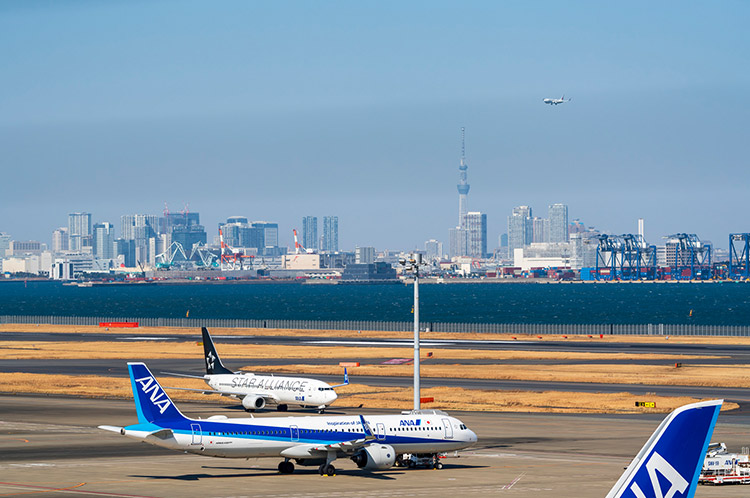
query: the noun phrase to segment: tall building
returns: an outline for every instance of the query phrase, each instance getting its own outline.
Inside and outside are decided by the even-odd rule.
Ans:
[[[532,229],[532,238],[531,242],[536,243],[545,243],[550,241],[550,220],[544,218],[534,217],[531,219]]]
[[[0,232],[0,259],[5,256],[5,252],[10,248],[11,237],[8,233]]]
[[[513,208],[511,215],[508,218],[508,250],[510,257],[513,257],[514,250],[518,248],[522,248],[526,245],[531,243],[533,239],[532,210],[530,206],[520,206]]]
[[[558,203],[549,206],[548,217],[549,215],[549,242],[557,243],[558,242],[568,242],[569,237],[568,209],[567,205]]]
[[[52,248],[53,252],[58,253],[70,250],[69,249],[69,239],[68,228],[64,227],[60,227],[54,231],[52,237]]]
[[[473,258],[482,258],[486,257],[487,251],[487,215],[480,212],[468,212],[465,218],[465,222],[467,235],[467,248],[466,255]]]
[[[321,250],[327,252],[339,252],[338,235],[338,216],[324,216],[323,221],[323,233]]]
[[[425,242],[425,255],[428,261],[438,259],[442,259],[443,255],[443,244],[435,239],[431,239]]]
[[[468,229],[458,226],[449,230],[449,255],[451,258],[463,256],[466,256],[468,251]]]
[[[114,239],[115,241],[114,226],[108,222],[101,222],[103,223],[98,223],[93,226],[93,252],[95,257],[99,259],[114,259]]]
[[[303,218],[302,235],[302,244],[307,249],[318,249],[318,218],[314,216],[307,216]]]
[[[70,213],[68,217],[68,226],[69,250],[77,252],[82,252],[84,247],[89,247],[93,246],[91,213]]]
[[[375,262],[375,247],[355,247],[355,264],[367,264]]]
[[[468,166],[465,159],[465,128],[461,127],[461,134],[462,141],[461,148],[461,156],[459,168],[459,182],[457,186],[459,197],[459,228],[466,228],[466,215],[468,211],[467,199],[470,186],[467,181],[467,174]]]
[[[121,238],[125,240],[132,241],[134,250],[133,256],[135,263],[145,265],[153,260],[155,255],[151,249],[152,245],[151,239],[156,238],[158,231],[159,221],[159,217],[155,215],[135,214],[133,215],[121,215]],[[191,247],[184,247],[185,250],[189,251]]]

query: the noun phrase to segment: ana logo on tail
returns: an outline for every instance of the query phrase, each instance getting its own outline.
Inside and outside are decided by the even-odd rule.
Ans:
[[[153,377],[148,376],[139,379],[135,379],[135,382],[139,383],[144,394],[149,395],[150,392],[150,401],[157,406],[161,414],[163,414],[171,404],[171,402],[164,392],[160,389],[158,384]]]
[[[637,483],[633,483],[630,489],[637,498],[645,498],[652,495],[656,498],[671,498],[678,492],[683,494],[687,488],[689,483],[673,466],[658,453],[654,452],[647,462],[646,467],[650,480],[651,487],[653,492],[646,496]],[[662,492],[660,479],[656,471],[667,480],[671,485],[666,494]]]

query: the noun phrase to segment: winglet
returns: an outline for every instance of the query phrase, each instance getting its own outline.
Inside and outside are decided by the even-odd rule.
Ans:
[[[359,415],[360,421],[362,425],[366,437],[374,437],[374,435],[369,425],[365,420],[363,416],[364,415]]]
[[[677,409],[667,416],[648,440],[605,498],[635,497],[639,498],[672,497],[679,491],[681,497],[690,498],[694,496],[700,472],[710,440],[723,400],[712,400],[686,405]],[[666,490],[661,487],[666,485],[670,486]]]
[[[349,380],[348,373],[346,367],[344,369],[344,382],[341,384],[339,384],[331,386],[333,388],[345,386],[349,384],[350,383]]]

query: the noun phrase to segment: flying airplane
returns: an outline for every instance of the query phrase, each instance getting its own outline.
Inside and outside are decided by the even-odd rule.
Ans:
[[[360,468],[366,470],[384,470],[392,467],[400,456],[406,453],[432,454],[437,463],[437,453],[462,449],[475,444],[478,437],[459,420],[439,410],[430,410],[406,412],[399,415],[270,417],[258,418],[229,418],[220,415],[202,419],[187,418],[180,412],[144,363],[128,363],[138,423],[124,427],[103,425],[98,428],[162,447],[206,456],[236,458],[277,457],[284,458],[278,465],[279,473],[288,474],[294,471],[294,461],[299,465],[319,466],[320,475],[334,475],[336,470],[332,463],[338,458],[349,458]]]
[[[569,102],[573,99],[570,98],[566,100],[565,101],[564,95],[559,99],[547,98],[543,99],[544,104],[557,105],[562,104],[568,102]]]
[[[320,413],[338,398],[333,388],[349,385],[348,372],[344,369],[344,383],[332,386],[324,382],[311,378],[257,375],[249,372],[233,372],[225,367],[221,361],[206,327],[202,327],[202,331],[206,368],[206,376],[197,376],[163,372],[169,375],[202,379],[213,389],[209,390],[167,387],[167,389],[186,390],[241,398],[242,404],[246,411],[253,411],[265,408],[267,403],[276,403],[278,411],[286,411],[289,404],[317,408]]]
[[[695,493],[700,472],[713,431],[723,400],[712,400],[682,406],[668,415],[645,444],[610,491],[605,498],[633,497],[638,498],[692,498]]]

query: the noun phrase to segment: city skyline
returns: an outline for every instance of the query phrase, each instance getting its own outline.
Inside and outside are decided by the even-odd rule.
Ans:
[[[750,231],[743,203],[750,174],[745,166],[744,119],[750,105],[739,97],[750,80],[746,3],[699,4],[635,2],[626,8],[585,1],[560,10],[555,3],[516,4],[439,2],[431,5],[387,3],[377,5],[287,3],[261,6],[229,1],[219,8],[195,2],[123,3],[29,3],[3,2],[0,27],[9,57],[0,62],[4,77],[0,84],[0,145],[4,149],[3,199],[0,203],[0,230],[19,240],[49,241],[68,213],[90,211],[93,223],[117,223],[122,213],[160,212],[163,202],[199,211],[208,230],[238,212],[254,219],[272,219],[280,225],[279,244],[287,247],[304,213],[339,213],[341,247],[372,246],[414,249],[433,238],[448,244],[448,229],[455,221],[455,173],[460,127],[467,128],[467,162],[471,164],[471,210],[486,213],[489,241],[505,232],[507,213],[515,206],[566,203],[572,216],[608,233],[635,233],[638,217],[646,220],[646,238],[657,245],[663,235],[686,231],[725,248],[728,233]],[[542,98],[564,94],[574,99],[563,106],[544,106]],[[458,41],[443,36],[458,26],[467,27]]]

